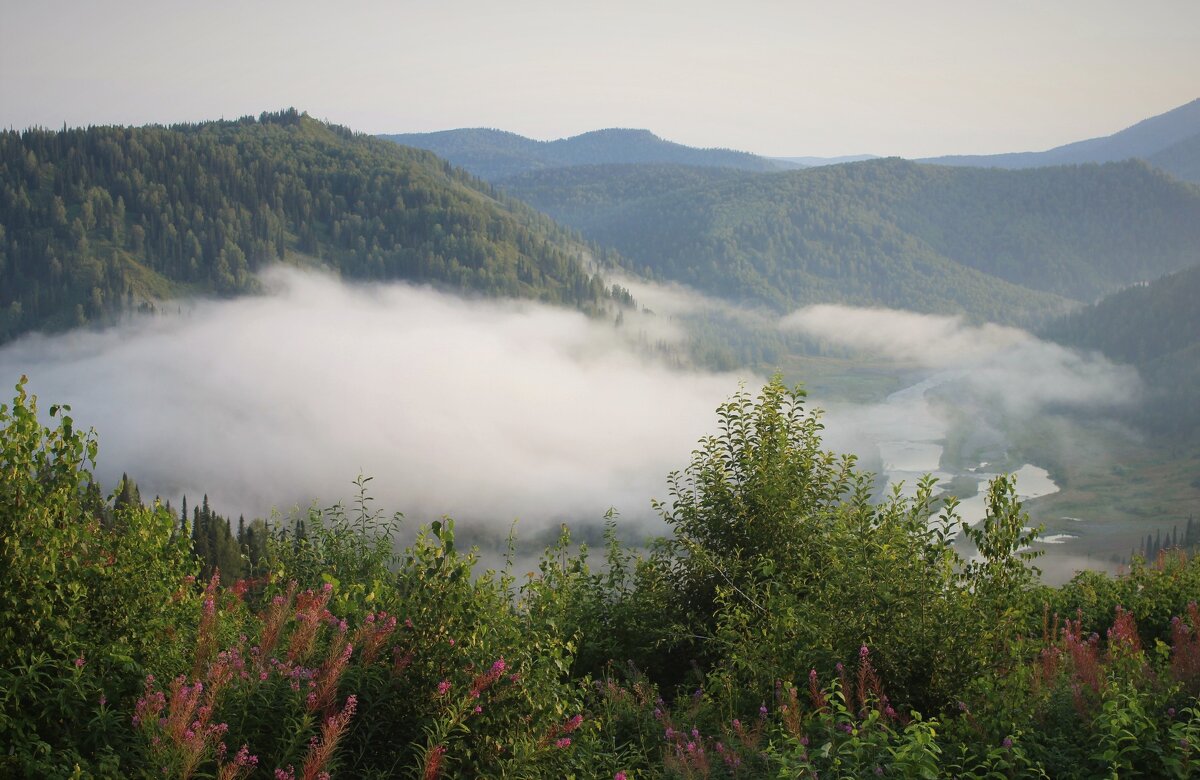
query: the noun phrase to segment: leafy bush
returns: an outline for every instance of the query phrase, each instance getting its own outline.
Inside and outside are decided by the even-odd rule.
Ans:
[[[176,532],[173,519],[162,507],[127,506],[115,512],[108,509],[89,470],[98,452],[94,436],[76,429],[68,407],[52,406],[48,412],[56,427],[42,427],[35,398],[27,395],[23,376],[12,404],[0,405],[0,567],[3,572],[5,598],[0,599],[0,745],[10,746],[0,754],[0,773],[51,776],[70,774],[76,766],[95,766],[98,772],[116,773],[128,733],[113,709],[137,690],[145,668],[178,670],[190,641],[191,606],[179,593],[180,584],[197,569],[184,538]]]

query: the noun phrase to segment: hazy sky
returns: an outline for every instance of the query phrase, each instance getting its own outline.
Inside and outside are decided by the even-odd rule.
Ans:
[[[1193,0],[1003,0],[874,0],[758,2],[615,0],[592,4],[559,0],[398,0],[328,3],[309,0],[99,0],[95,2],[0,0],[0,127],[166,123],[251,114],[291,106],[368,133],[424,131],[470,126],[499,127],[537,138],[557,138],[608,126],[642,127],[688,145],[732,147],[769,155],[899,154],[904,156],[1034,150],[1108,133],[1200,97],[1200,3]]]

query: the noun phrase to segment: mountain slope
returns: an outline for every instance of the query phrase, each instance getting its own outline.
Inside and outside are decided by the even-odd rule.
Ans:
[[[536,170],[497,180],[495,186],[552,215],[556,221],[584,231],[609,219],[611,210],[626,203],[664,196],[693,188],[702,188],[757,175],[732,168],[643,163],[637,164],[585,165]]]
[[[1200,305],[1200,264],[1147,284],[1128,288],[1048,325],[1041,334],[1063,345],[1100,351],[1112,360],[1137,366],[1150,388],[1150,400],[1144,407],[1143,418],[1155,428],[1180,434],[1200,428]]]
[[[1089,302],[1130,284],[1150,280],[1200,261],[1200,191],[1167,176],[1140,161],[1013,171],[914,166],[889,189],[886,207],[903,229],[924,239],[947,257],[1017,284]]]
[[[1153,165],[1181,179],[1195,183],[1200,184],[1200,132],[1190,137],[1157,152],[1146,158]]]
[[[1041,152],[1027,152],[990,155],[962,155],[928,158],[920,161],[943,165],[1006,168],[1014,169],[1072,164],[1113,162],[1134,158],[1149,158],[1177,144],[1200,136],[1200,97],[1182,106],[1143,121],[1111,135],[1072,143]]]
[[[408,279],[479,292],[593,306],[604,296],[603,283],[581,264],[581,248],[553,223],[522,204],[506,199],[430,154],[323,124],[291,110],[237,121],[163,127],[9,131],[0,137],[0,341],[32,329],[67,327],[93,321],[179,293],[237,294],[257,289],[253,271],[272,261],[318,262],[358,279]]]
[[[429,150],[481,178],[492,181],[535,170],[582,165],[649,163],[666,163],[760,171],[770,171],[790,168],[794,165],[728,149],[698,149],[667,141],[646,130],[611,128],[553,141],[538,141],[505,131],[475,128],[426,133],[398,134],[380,136],[397,143]]]
[[[611,167],[540,172],[504,181],[505,189],[662,277],[685,282],[712,293],[763,302],[781,309],[821,300],[954,312],[1005,322],[1028,323],[1065,310],[1068,298],[1087,302],[1127,284],[1156,277],[1197,262],[1200,251],[1200,193],[1139,162],[1015,172],[929,166],[893,159],[773,174],[729,174],[719,181],[714,175]]]

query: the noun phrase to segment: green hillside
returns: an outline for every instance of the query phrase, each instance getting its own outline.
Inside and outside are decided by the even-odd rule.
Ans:
[[[679,191],[709,187],[756,175],[736,168],[706,167],[689,165],[644,163],[638,164],[583,165],[531,171],[495,181],[498,188],[515,194],[525,201],[554,216],[557,221],[585,231],[603,225],[611,219],[611,212],[622,205],[670,195]]]
[[[1184,435],[1200,429],[1200,305],[1200,269],[1200,265],[1146,284],[1128,288],[1050,324],[1043,330],[1043,335],[1062,344],[1101,352],[1112,360],[1137,366],[1148,386],[1149,396],[1140,413],[1140,419],[1153,430]]]
[[[406,279],[488,294],[527,297],[591,308],[605,296],[604,284],[581,263],[579,246],[549,220],[427,153],[351,132],[290,110],[255,118],[168,127],[97,127],[0,133],[0,342],[34,329],[58,329],[95,321],[181,293],[237,294],[256,290],[255,271],[277,260],[322,264],[354,279]]]
[[[937,167],[890,159],[775,174],[725,174],[610,167],[541,172],[505,180],[505,189],[661,277],[689,283],[709,292],[784,308],[816,301],[879,304],[928,311],[969,313],[973,318],[1026,324],[1064,311],[1070,300],[1088,302],[1120,287],[1186,267],[1200,259],[1200,192],[1139,162],[1018,171]]]
[[[1177,181],[1140,161],[1013,171],[917,167],[896,178],[886,196],[900,226],[927,241],[941,253],[957,261],[1015,283],[1089,302],[1130,284],[1147,281],[1200,262],[1200,190]]]

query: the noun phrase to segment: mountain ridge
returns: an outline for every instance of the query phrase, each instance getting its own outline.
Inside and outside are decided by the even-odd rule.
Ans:
[[[915,161],[940,165],[1018,169],[1073,164],[1115,162],[1133,158],[1151,159],[1156,155],[1178,145],[1193,142],[1192,149],[1200,136],[1200,97],[1173,109],[1140,121],[1113,134],[1073,142],[1042,151],[1013,152],[990,155],[951,155],[923,158]],[[1192,169],[1200,166],[1200,157],[1189,157],[1183,160],[1164,160],[1160,167],[1181,178],[1193,181],[1200,181]]]
[[[581,165],[649,163],[659,164],[672,163],[709,167],[724,167],[765,172],[795,168],[795,164],[773,160],[748,153],[724,148],[696,148],[668,141],[645,129],[606,128],[556,140],[538,141],[508,131],[482,128],[466,128],[428,133],[386,134],[378,137],[400,144],[428,150],[483,179],[493,181],[537,170]]]

